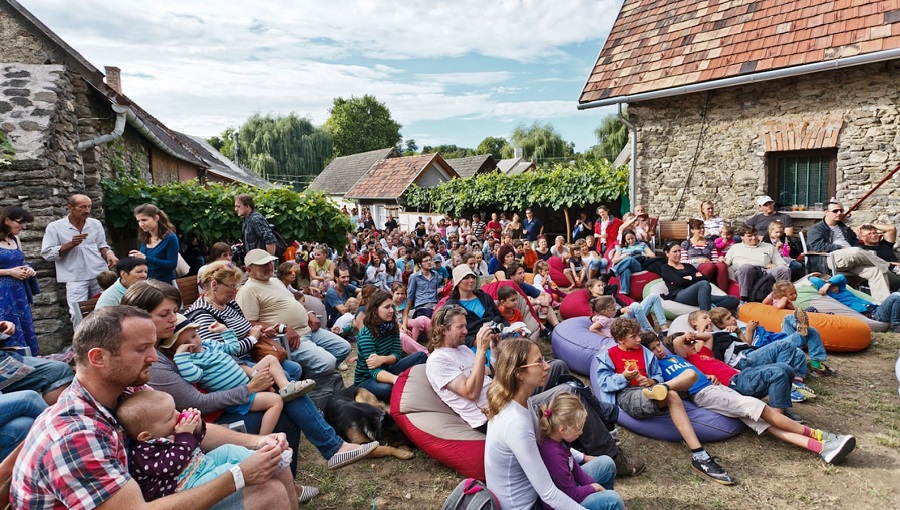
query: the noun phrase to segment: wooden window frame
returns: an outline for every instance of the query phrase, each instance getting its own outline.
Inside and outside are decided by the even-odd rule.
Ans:
[[[828,189],[827,196],[832,197],[836,196],[837,158],[837,148],[825,148],[821,149],[796,151],[783,151],[769,152],[767,155],[767,190],[769,195],[775,199],[777,205],[790,208],[793,204],[784,204],[779,202],[780,193],[777,188],[779,161],[788,157],[792,158],[815,157],[827,157],[829,165],[828,172]],[[812,208],[812,203],[808,204],[802,204]]]

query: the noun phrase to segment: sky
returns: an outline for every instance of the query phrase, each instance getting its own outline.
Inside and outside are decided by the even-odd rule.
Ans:
[[[580,152],[597,143],[594,131],[613,107],[577,111],[577,100],[624,0],[466,0],[436,1],[410,0],[200,1],[194,0],[139,2],[124,0],[18,0],[24,6],[101,71],[105,65],[120,67],[123,92],[173,130],[206,137],[218,134],[256,114],[307,116],[316,126],[326,122],[335,97],[374,95],[401,125],[402,139],[414,139],[419,147],[446,144],[474,148],[487,136],[507,137],[518,124],[549,123]]]

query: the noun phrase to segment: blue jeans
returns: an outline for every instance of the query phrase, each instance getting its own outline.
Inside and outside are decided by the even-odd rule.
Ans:
[[[24,440],[37,416],[48,406],[37,392],[29,390],[0,394],[0,407],[3,411],[0,417],[0,460],[4,459]]]
[[[71,383],[74,377],[72,369],[65,363],[58,361],[28,356],[13,355],[3,350],[0,354],[0,359],[9,356],[13,356],[20,360],[23,364],[35,368],[30,374],[4,388],[4,392],[11,393],[24,390],[32,390],[41,393],[49,392]]]
[[[609,264],[609,260],[605,258],[601,257],[598,261],[598,259],[590,260],[588,268],[588,274],[592,274],[596,277],[601,274],[606,272]]]
[[[579,503],[584,507],[591,510],[624,510],[625,506],[623,500],[619,494],[613,490],[616,473],[615,463],[612,458],[605,456],[600,456],[581,466],[582,470],[592,479],[597,483],[604,487],[605,491],[599,492],[589,495]]]
[[[275,431],[285,433],[289,444],[295,453],[291,463],[292,472],[296,475],[298,446],[301,432],[319,451],[323,458],[330,459],[344,443],[334,430],[324,419],[308,396],[303,396],[290,402],[285,402],[281,416],[275,427]],[[225,412],[216,422],[220,424],[226,424],[244,420],[248,433],[258,433],[263,413],[259,412],[249,412],[243,415]]]
[[[801,379],[805,378],[807,372],[806,355],[792,344],[791,340],[785,339],[773,342],[760,348],[744,351],[746,354],[746,358],[741,360],[735,368],[739,370],[771,364],[782,363],[789,365],[793,370],[795,375]]]
[[[298,348],[291,352],[291,358],[302,366],[306,378],[317,378],[328,375],[334,372],[336,366],[343,362],[350,353],[351,346],[346,340],[326,329],[322,328],[302,336]]]
[[[888,322],[895,326],[900,324],[900,292],[895,292],[890,294],[874,312],[874,318],[881,322]]]
[[[774,408],[784,409],[792,407],[790,396],[794,371],[792,367],[783,362],[755,367],[750,367],[742,370],[732,378],[730,387],[743,395],[759,398],[769,397],[768,405]]]
[[[658,294],[651,294],[641,302],[629,305],[630,313],[625,316],[636,319],[640,325],[641,329],[645,331],[654,331],[647,318],[652,310],[657,323],[661,328],[666,325],[667,321],[664,309],[661,302],[661,296]]]
[[[679,291],[674,300],[680,303],[698,307],[702,310],[709,311],[713,305],[733,310],[739,305],[739,300],[732,295],[718,296],[712,295],[711,284],[705,280],[699,280],[690,286]]]
[[[427,355],[423,352],[417,352],[403,358],[395,364],[381,367],[384,370],[394,375],[399,375],[404,371],[409,368],[416,365],[423,364],[427,361]],[[379,400],[389,403],[394,385],[389,383],[379,382],[374,378],[370,377],[361,382],[358,386],[373,393]],[[359,360],[358,363],[365,363],[365,360]]]
[[[806,337],[801,336],[796,330],[797,326],[797,320],[793,314],[789,314],[784,318],[782,326],[782,333],[788,335],[786,339],[791,341],[794,346],[801,350],[806,345],[810,359],[818,361],[823,361],[827,359],[827,355],[820,336],[816,329],[810,326]]]
[[[629,256],[622,259],[612,267],[620,280],[620,293],[627,295],[630,289],[630,280],[633,272],[640,272],[642,269],[640,264],[633,256]]]

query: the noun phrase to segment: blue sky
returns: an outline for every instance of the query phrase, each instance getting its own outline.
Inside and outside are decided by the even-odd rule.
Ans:
[[[423,145],[453,144],[474,148],[485,136],[507,136],[516,125],[548,121],[581,152],[596,143],[593,131],[612,108],[576,111],[577,99],[621,5],[622,0],[494,0],[422,1],[418,0],[232,1],[161,0],[141,3],[124,0],[18,0],[100,70],[107,65],[121,67],[123,92],[173,129],[207,137],[239,124],[254,113],[295,114],[309,117],[316,126],[326,121],[333,98],[373,94],[390,108],[393,118],[402,124],[402,136]]]

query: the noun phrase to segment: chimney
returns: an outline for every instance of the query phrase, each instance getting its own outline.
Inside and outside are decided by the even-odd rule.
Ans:
[[[514,148],[514,156],[516,159],[520,159],[524,157],[524,149],[519,147]]]
[[[117,67],[109,66],[105,66],[106,82],[107,86],[113,90],[118,94],[122,94],[121,80],[120,75],[121,70]]]

